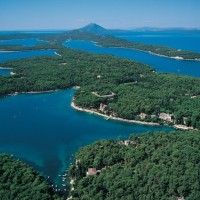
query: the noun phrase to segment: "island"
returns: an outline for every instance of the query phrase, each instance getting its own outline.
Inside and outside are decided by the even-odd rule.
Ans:
[[[162,132],[139,134],[132,134],[129,139],[120,138],[117,140],[105,140],[97,141],[85,147],[79,149],[77,153],[73,166],[69,169],[69,175],[71,178],[71,199],[75,200],[88,199],[88,200],[97,199],[108,200],[113,199],[136,200],[140,199],[181,200],[187,199],[197,200],[200,198],[199,181],[199,170],[200,148],[199,144],[200,140],[200,132],[182,131],[175,131],[170,133]]]
[[[50,44],[49,48],[53,47],[59,56],[42,56],[5,62],[0,64],[0,67],[8,68],[12,68],[13,76],[8,76],[0,77],[0,96],[4,96],[10,94],[15,95],[19,93],[45,91],[70,88],[76,86],[80,86],[74,96],[74,105],[80,108],[104,115],[108,119],[112,118],[116,119],[129,120],[133,122],[143,122],[151,124],[163,124],[174,125],[178,128],[189,129],[200,129],[200,114],[199,110],[200,104],[200,79],[196,78],[179,75],[162,73],[157,73],[156,70],[147,65],[126,59],[119,58],[109,55],[97,55],[63,47],[62,45],[57,44],[52,46]],[[47,48],[48,44],[46,44],[42,46]]]
[[[178,49],[164,46],[157,45],[153,45],[141,43],[130,41],[113,36],[114,33],[119,32],[128,32],[130,31],[118,30],[112,30],[106,29],[94,23],[92,23],[82,28],[55,34],[35,34],[25,33],[21,34],[17,33],[8,35],[0,35],[0,40],[20,39],[29,38],[37,38],[37,39],[52,43],[62,43],[68,40],[79,40],[92,41],[99,45],[104,47],[127,48],[146,52],[151,54],[155,54],[155,55],[168,57],[173,59],[184,60],[193,60],[200,61],[200,53],[191,51]],[[8,49],[7,45],[0,45],[0,50],[4,49]],[[10,49],[18,49],[18,46],[11,46]],[[26,49],[30,49],[32,47],[22,47]]]

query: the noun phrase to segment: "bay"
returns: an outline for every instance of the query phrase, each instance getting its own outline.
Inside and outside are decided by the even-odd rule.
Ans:
[[[71,108],[71,102],[75,89],[70,89],[51,93],[35,94],[25,94],[3,98],[0,99],[0,151],[12,154],[16,157],[25,161],[45,175],[51,176],[51,180],[57,184],[61,183],[61,177],[59,177],[70,164],[76,151],[81,147],[94,141],[100,139],[106,139],[110,138],[117,139],[120,135],[125,138],[128,138],[131,133],[140,133],[148,131],[171,130],[173,129],[169,127],[157,126],[147,126],[128,123],[118,122],[111,120],[106,120],[103,118],[98,116],[77,111]]]
[[[61,179],[60,175],[69,167],[75,153],[79,148],[99,139],[109,139],[107,138],[117,139],[120,135],[127,139],[131,133],[140,133],[148,131],[156,131],[163,130],[170,131],[174,128],[159,126],[147,126],[121,122],[110,120],[105,120],[104,118],[94,115],[77,111],[71,108],[71,102],[75,89],[69,89],[50,93],[36,94],[23,94],[15,96],[10,96],[0,99],[0,151],[11,154],[29,164],[42,174],[51,177],[51,181],[61,186]],[[64,44],[71,47],[97,53],[107,53],[131,59],[135,59],[142,62],[150,62],[154,64],[159,61],[157,65],[158,71],[171,71],[165,66],[170,66],[170,61],[174,68],[174,63],[180,66],[180,61],[170,59],[156,56],[141,52],[132,50],[111,48],[103,48],[95,45],[91,42],[76,41],[72,41]],[[55,51],[51,50],[43,51],[15,52],[4,52],[0,53],[0,62],[9,60],[42,55],[55,55]],[[191,67],[187,74],[188,76],[195,70]],[[191,65],[192,61],[187,61]]]
[[[93,53],[102,54],[109,54],[123,58],[127,58],[136,61],[146,64],[156,69],[157,72],[168,73],[172,73],[185,75],[189,76],[200,77],[200,61],[182,60],[178,60],[165,57],[158,56],[156,55],[150,54],[146,52],[131,49],[121,48],[108,48],[96,45],[95,43],[87,41],[75,40],[70,40],[72,41],[64,42],[63,45],[65,46],[74,49],[82,50]]]

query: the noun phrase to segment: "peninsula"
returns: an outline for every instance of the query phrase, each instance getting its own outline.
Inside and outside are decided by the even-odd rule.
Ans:
[[[200,129],[200,115],[199,111],[200,103],[200,79],[196,78],[172,74],[156,73],[155,69],[141,63],[108,55],[97,55],[75,50],[68,49],[59,44],[53,45],[49,45],[49,49],[53,48],[61,56],[45,56],[23,59],[1,63],[0,67],[11,68],[14,75],[10,76],[0,77],[0,96],[11,94],[26,92],[45,91],[70,88],[79,85],[80,87],[74,95],[74,101],[75,105],[84,109],[91,110],[105,115],[109,118],[139,121],[153,123],[175,125],[179,128]],[[48,44],[45,44],[45,48],[48,48]]]
[[[79,40],[92,41],[101,46],[106,47],[126,48],[133,49],[141,51],[144,51],[148,53],[180,60],[193,60],[200,61],[200,53],[184,50],[177,49],[169,47],[157,45],[153,45],[141,43],[130,41],[112,36],[116,32],[123,32],[123,30],[112,30],[106,29],[96,24],[92,23],[82,28],[64,32],[55,34],[16,34],[4,35],[0,35],[0,40],[18,39],[27,38],[37,38],[37,39],[52,43],[61,43],[68,40]],[[12,46],[0,45],[0,50],[19,50],[19,46]],[[31,50],[37,49],[40,45],[37,47],[23,47],[23,49]]]

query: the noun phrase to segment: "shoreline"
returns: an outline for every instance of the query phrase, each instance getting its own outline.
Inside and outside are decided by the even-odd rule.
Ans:
[[[53,90],[41,91],[37,91],[23,92],[16,92],[6,95],[7,96],[14,96],[22,94],[38,94],[49,93],[58,91],[58,88],[57,90]]]
[[[61,57],[62,56],[55,51],[55,55],[56,55]]]
[[[11,51],[7,50],[9,51],[4,50],[0,50],[0,53],[7,53],[18,52],[20,51]]]
[[[125,49],[129,49],[143,52],[158,56],[168,58],[177,60],[190,61],[200,61],[200,59],[195,58],[193,59],[186,59],[177,55],[178,56],[173,56],[175,57],[171,56],[172,57],[168,56],[164,55],[155,53],[150,51],[147,51],[139,49],[128,47],[111,47],[113,46],[107,47],[99,44],[99,42],[89,41],[92,42],[95,46],[105,48],[114,48]],[[83,41],[85,41],[84,39]]]
[[[0,67],[0,69],[12,70],[14,68],[10,68]]]
[[[76,110],[83,112],[89,113],[91,114],[95,114],[99,116],[103,117],[107,120],[110,120],[108,119],[124,122],[133,123],[142,125],[157,126],[161,126],[161,124],[152,122],[146,122],[134,120],[130,120],[117,117],[109,116],[105,114],[99,113],[98,111],[94,111],[89,109],[82,108],[78,106],[76,106],[74,102],[74,98],[73,98],[71,103],[71,107],[75,109]],[[175,128],[175,129],[184,130],[190,130],[197,131],[197,129],[195,129],[192,127],[188,127],[184,125],[173,124],[175,125],[171,126]],[[167,125],[165,124],[165,126],[169,126]]]
[[[102,117],[107,120],[109,120],[109,119],[123,122],[132,123],[143,125],[156,126],[162,126],[161,124],[154,122],[149,122],[134,120],[130,120],[118,117],[115,117],[108,115],[100,113],[96,110],[92,110],[80,107],[75,105],[74,101],[74,97],[71,102],[71,107],[76,110],[83,112],[89,113],[91,114],[95,114]],[[7,94],[6,96],[3,97],[10,96],[14,96],[22,94],[41,94],[55,92],[59,91],[61,89],[57,89],[55,90],[39,91],[21,92],[16,92],[11,94]],[[196,131],[199,130],[192,127],[188,127],[184,125],[178,124],[174,124],[174,125],[170,127],[174,127],[175,129],[186,130],[191,130]],[[80,88],[80,86],[73,86],[75,87],[71,87],[71,89],[76,89],[76,90]],[[169,126],[168,124],[164,124],[163,126]],[[70,89],[69,87],[68,89]]]
[[[74,98],[71,103],[71,107],[75,109],[76,110],[89,113],[91,114],[95,114],[99,116],[104,117],[106,120],[110,120],[108,119],[119,121],[126,122],[139,124],[146,125],[158,126],[160,125],[159,123],[149,122],[145,122],[134,120],[130,120],[117,117],[110,116],[100,113],[97,111],[95,111],[79,107],[75,105],[74,100]]]

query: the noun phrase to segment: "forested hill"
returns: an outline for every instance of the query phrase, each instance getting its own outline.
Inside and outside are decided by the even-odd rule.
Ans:
[[[154,69],[146,65],[136,62],[107,55],[98,55],[86,53],[87,52],[72,50],[61,46],[56,50],[60,56],[55,57],[49,56],[30,58],[7,62],[0,64],[0,67],[13,67],[14,76],[0,77],[0,96],[11,94],[18,92],[43,91],[69,88],[77,85],[82,86],[75,95],[75,104],[81,107],[95,110],[105,114],[126,119],[142,121],[175,124],[180,124],[200,129],[200,114],[199,110],[200,104],[200,79],[196,78],[170,74],[164,74],[156,73]]]
[[[39,174],[22,162],[13,158],[14,157],[4,154],[0,154],[0,199],[3,200],[32,200],[30,199],[39,200],[62,200],[64,199],[55,194],[54,193],[52,189],[44,180]]]
[[[143,51],[154,54],[168,57],[177,59],[194,60],[200,60],[200,53],[190,51],[182,50],[164,46],[154,45],[147,44],[130,41],[112,36],[106,35],[108,36],[102,35],[98,35],[91,32],[85,32],[78,30],[73,30],[75,31],[68,32],[64,34],[63,35],[63,36],[59,38],[59,40],[63,40],[64,38],[68,39],[77,40],[83,40],[96,42],[97,44],[102,46],[105,47],[109,47],[128,48]]]
[[[70,31],[54,34],[39,34],[19,33],[4,35],[0,35],[0,40],[20,39],[27,38],[37,38],[41,40],[53,42],[59,42],[61,43],[67,40],[71,39],[76,40],[80,40],[93,41],[105,47],[110,47],[127,48],[134,49],[163,56],[165,56],[177,59],[196,60],[200,60],[200,53],[190,51],[182,50],[164,46],[146,44],[130,41],[112,36],[111,35],[116,32],[121,32],[121,30],[112,30],[106,29],[96,24],[90,24],[82,28]],[[1,45],[0,46],[0,50],[2,46],[3,48],[5,48]]]
[[[84,199],[91,200],[96,199],[109,200],[113,199],[126,200],[140,200],[144,199],[161,200],[175,200],[179,199],[190,200],[199,200],[200,198],[200,144],[200,132],[183,132],[178,131],[169,133],[163,132],[134,135],[132,135],[130,140],[126,141],[104,140],[96,142],[80,149],[76,155],[76,161],[70,170],[70,176],[75,182],[72,186],[74,190],[70,191],[74,200],[79,200]],[[89,175],[85,175],[87,171]]]

